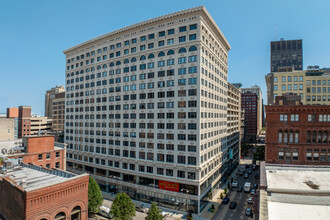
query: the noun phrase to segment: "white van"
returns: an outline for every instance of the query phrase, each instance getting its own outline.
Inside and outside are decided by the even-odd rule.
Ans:
[[[110,213],[111,209],[107,207],[104,206],[100,206],[99,209],[100,209],[99,214],[107,218],[108,218],[112,219],[113,217],[114,216]]]
[[[245,182],[244,189],[245,192],[250,192],[251,188],[251,182]]]

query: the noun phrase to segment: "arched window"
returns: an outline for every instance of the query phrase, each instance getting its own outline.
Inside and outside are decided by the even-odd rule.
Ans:
[[[167,55],[173,55],[174,53],[174,51],[173,50],[169,50],[167,53]]]
[[[112,61],[109,66],[112,67],[114,66],[114,63]]]
[[[290,131],[289,142],[289,143],[293,143],[293,131]]]
[[[193,51],[197,51],[197,47],[196,46],[192,46],[189,48],[189,52]]]
[[[71,76],[74,76],[74,73],[72,71]]]
[[[76,75],[79,75],[79,71],[76,71]]]
[[[105,63],[102,67],[103,69],[107,68],[107,65]]]
[[[288,143],[288,131],[285,131],[284,134],[283,142],[286,143]]]
[[[70,74],[68,72],[67,77],[70,77]]]
[[[323,133],[323,143],[328,143],[328,133],[329,132],[325,131]]]
[[[152,54],[149,54],[148,59],[150,59],[154,58],[154,54],[150,53]]]
[[[299,143],[299,131],[296,131],[295,134],[295,143]]]
[[[124,60],[124,64],[126,64],[130,62],[128,61],[130,60],[126,59]]]
[[[83,74],[84,72],[84,70],[82,70],[81,69],[80,74]]]
[[[100,70],[101,68],[100,64],[98,67],[97,65],[97,70]]]
[[[316,143],[316,131],[313,131],[312,136],[312,143]]]
[[[77,206],[73,208],[71,212],[71,219],[74,220],[81,220],[81,210],[80,206]]]
[[[278,142],[281,143],[282,143],[283,135],[282,131],[279,131],[278,136]]]
[[[93,67],[92,66],[91,71],[95,71],[95,67]]]
[[[186,52],[186,48],[180,48],[179,51],[179,53],[185,53]]]
[[[318,143],[322,143],[322,132],[320,130],[318,133]]]
[[[116,66],[121,65],[121,63],[122,62],[118,61],[116,62]]]
[[[166,55],[165,54],[162,50],[160,53],[159,51],[158,57],[162,57]]]
[[[146,58],[143,54],[140,58],[140,60],[146,60]]]
[[[66,214],[63,212],[58,213],[55,217],[55,220],[62,220],[66,219]]]
[[[131,60],[131,62],[136,62],[136,58],[134,56]]]

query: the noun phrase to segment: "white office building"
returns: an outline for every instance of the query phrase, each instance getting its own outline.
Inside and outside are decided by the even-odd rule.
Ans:
[[[218,26],[204,7],[197,7],[148,20],[100,36],[65,50],[66,60],[66,110],[65,141],[68,145],[67,150],[67,169],[76,172],[89,172],[99,183],[103,191],[111,193],[124,192],[135,199],[147,202],[151,201],[167,207],[183,210],[189,209],[199,214],[206,206],[208,197],[221,182],[226,171],[225,165],[227,158],[223,154],[227,149],[227,81],[229,44]]]

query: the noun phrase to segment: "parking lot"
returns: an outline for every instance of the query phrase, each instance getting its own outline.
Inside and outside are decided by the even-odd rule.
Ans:
[[[246,216],[246,208],[251,208],[253,213],[258,213],[259,195],[259,179],[256,179],[257,172],[259,172],[259,166],[256,166],[256,170],[252,170],[252,164],[249,164],[245,171],[243,175],[239,175],[239,172],[242,167],[247,165],[243,164],[240,167],[234,180],[238,182],[238,187],[232,187],[230,191],[228,192],[226,197],[230,199],[228,204],[221,204],[218,210],[213,219],[220,220],[236,220],[249,219],[253,219],[252,216]],[[244,192],[244,184],[247,182],[251,182],[251,191],[254,187],[255,182],[258,184],[258,188],[255,192],[254,196],[249,192]],[[230,208],[231,202],[236,202],[236,207],[232,209]],[[248,204],[248,198],[252,196],[252,204]],[[237,189],[242,186],[242,191],[238,193]],[[254,214],[254,219],[258,219],[258,214]],[[249,178],[244,177],[245,174],[248,174],[248,177]],[[249,170],[251,173],[249,174]]]

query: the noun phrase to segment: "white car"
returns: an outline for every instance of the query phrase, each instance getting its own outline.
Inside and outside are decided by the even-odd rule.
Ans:
[[[231,185],[233,187],[237,187],[238,185],[238,181],[233,181]]]
[[[249,197],[248,199],[248,203],[251,204],[253,203],[253,197]]]

